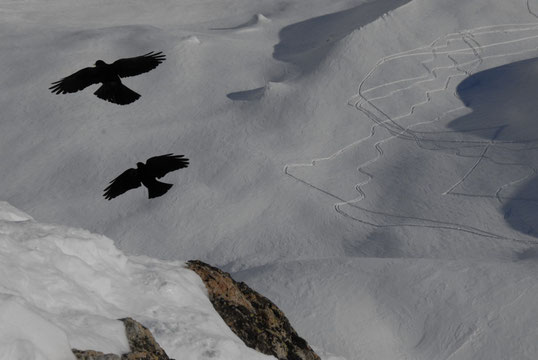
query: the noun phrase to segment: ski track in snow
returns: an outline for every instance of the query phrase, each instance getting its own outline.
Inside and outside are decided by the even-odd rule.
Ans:
[[[530,5],[530,0],[526,0],[527,9],[530,14],[538,19],[538,15],[533,11]]]
[[[538,39],[538,23],[485,26],[441,36],[428,45],[381,58],[359,84],[357,94],[351,97],[348,104],[365,114],[374,123],[369,135],[345,146],[327,157],[312,159],[310,163],[296,164],[287,164],[284,168],[285,174],[302,183],[326,194],[338,201],[334,206],[336,212],[349,219],[376,227],[414,227],[455,230],[495,239],[512,241],[535,245],[538,241],[502,235],[471,226],[450,222],[372,210],[358,205],[367,196],[362,187],[374,180],[374,176],[366,171],[366,167],[382,159],[384,155],[382,145],[389,141],[397,139],[414,141],[419,148],[432,151],[451,150],[456,155],[462,157],[477,157],[473,155],[465,155],[460,152],[464,147],[483,147],[473,166],[453,185],[441,195],[476,197],[492,197],[502,204],[504,200],[512,200],[513,198],[500,196],[504,189],[528,179],[538,173],[537,169],[527,164],[498,161],[487,155],[490,148],[504,149],[510,151],[524,151],[538,149],[538,139],[523,141],[473,140],[456,140],[442,137],[442,135],[458,133],[458,130],[446,130],[421,132],[411,130],[419,125],[433,124],[459,111],[466,109],[465,106],[454,107],[431,119],[404,126],[397,121],[411,118],[418,109],[432,102],[432,94],[447,92],[454,78],[467,78],[487,60],[519,55],[530,54],[538,50],[538,41],[534,45],[515,52],[503,52],[503,46],[524,45],[530,41]],[[366,180],[359,183],[355,186],[358,196],[351,200],[346,200],[293,174],[292,169],[302,167],[315,167],[321,162],[331,161],[349,150],[357,147],[373,138],[378,128],[384,128],[391,135],[378,141],[373,145],[377,153],[375,157],[359,165],[357,169],[359,173],[366,176]],[[501,185],[492,196],[462,193],[454,191],[468,179],[485,159],[499,166],[520,166],[528,169],[528,174],[520,178]],[[402,115],[394,116],[389,115],[373,102],[393,97],[404,91],[439,80],[439,71],[453,71],[447,78],[442,87],[424,91],[424,100],[410,106],[408,112]],[[426,55],[430,58],[419,63],[426,71],[425,75],[387,82],[364,89],[368,80],[375,79],[376,70],[388,62]],[[352,215],[342,209],[346,205],[367,213],[383,218],[386,223],[369,221]],[[478,39],[481,35],[522,35],[513,39],[483,44]],[[413,83],[384,94],[367,98],[369,93],[409,82]],[[434,64],[440,55],[445,55],[453,63],[448,66],[433,66],[429,68],[427,64]],[[458,63],[455,55],[469,55],[475,57],[470,61]],[[500,48],[501,52],[491,55],[483,55],[486,50]],[[527,7],[530,14],[538,18],[531,8],[528,0]],[[448,49],[453,43],[458,45],[463,44],[462,48]],[[434,145],[434,149],[423,147],[423,143]],[[451,95],[460,101],[455,88]],[[524,32],[533,32],[526,37]],[[517,199],[532,201],[537,199]]]

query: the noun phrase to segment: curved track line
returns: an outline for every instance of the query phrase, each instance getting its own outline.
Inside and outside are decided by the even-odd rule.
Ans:
[[[480,65],[484,59],[489,57],[481,57],[475,47],[466,39],[466,35],[481,49],[485,48],[479,44],[474,38],[474,34],[465,32],[467,33],[463,33],[462,40],[470,47],[474,54]],[[384,115],[388,119],[384,123],[398,119],[404,117],[411,115],[414,111],[414,107],[429,102],[430,99],[428,91],[426,94],[427,98],[427,101],[416,104],[412,106],[410,113],[405,115],[394,118],[392,118],[386,114],[377,107],[371,103],[372,99],[367,99],[363,97],[366,101]],[[467,174],[459,181],[448,191],[443,194],[451,193],[451,191],[465,180],[476,168],[483,158],[484,152],[477,163],[471,168]],[[461,63],[459,67],[457,62],[454,58],[449,55],[447,55],[454,63],[454,68],[460,71],[465,71],[466,75],[470,75],[470,71],[460,69]],[[418,132],[413,132],[412,137],[416,142],[419,147],[424,148],[420,145],[420,141],[425,139],[418,139],[415,134]],[[350,201],[355,202],[364,199],[364,192],[359,189],[360,194],[358,198]],[[500,44],[512,43],[516,41],[513,40],[493,44],[489,44],[488,47]],[[497,194],[505,187],[509,185],[510,183],[501,186],[497,191]],[[360,101],[355,105],[360,111],[365,110],[359,105]],[[520,181],[523,179],[528,178],[530,174],[520,179],[516,180],[516,182]],[[376,119],[367,113],[366,115],[376,122]],[[492,144],[492,141],[488,141],[486,149]],[[536,171],[532,168],[523,164],[518,165],[529,167],[533,172]],[[431,74],[436,77],[436,75],[432,68]],[[456,75],[451,75],[448,79],[447,84],[451,77],[458,76]],[[426,69],[425,62],[424,61],[422,64]],[[443,141],[438,139],[434,139],[434,141]],[[399,134],[394,134],[401,137],[401,133]],[[524,39],[532,38],[534,37],[527,37]],[[502,56],[507,56],[507,54],[502,54]],[[475,59],[468,64],[476,61]],[[359,186],[364,185],[362,182]],[[436,51],[432,50],[432,54]],[[456,93],[453,94],[457,97]],[[401,128],[397,123],[396,125]],[[412,140],[408,137],[407,139]],[[410,85],[414,86],[415,84]],[[447,86],[444,87],[447,89]],[[379,159],[379,157],[375,160]]]
[[[411,111],[405,115],[392,118],[385,113],[375,105],[371,103],[372,99],[367,99],[363,97],[363,99],[387,118],[388,119],[382,123],[393,122],[395,120],[409,116],[414,113],[414,108],[429,102],[431,98],[430,98],[429,94],[439,90],[434,90],[426,93],[427,101],[415,104],[411,107]],[[465,63],[468,64],[478,60],[479,64],[483,63],[484,59],[490,58],[494,56],[498,56],[500,55],[495,55],[487,57],[482,57],[476,48],[465,39],[465,33],[462,39],[472,50],[477,60]],[[420,145],[420,141],[425,141],[430,139],[420,139],[415,135],[419,132],[413,132],[412,137],[406,137],[406,139],[415,141],[419,147],[424,148]],[[465,72],[467,76],[471,74],[469,71],[460,69],[461,63],[459,66],[456,60],[449,55],[447,55],[454,63],[454,68],[461,72]],[[456,183],[451,189],[451,190],[464,181],[478,165],[478,162],[464,177],[464,178]],[[444,90],[448,89],[448,81],[459,74],[449,76],[445,85]],[[475,37],[470,34],[474,43],[481,49],[484,48],[473,38]],[[479,142],[487,145],[488,146],[496,141],[493,140],[491,141],[483,141]],[[371,113],[366,113],[367,116],[379,123]],[[442,142],[444,141],[438,138],[431,140],[435,142]],[[394,135],[404,139],[401,132]],[[505,187],[509,184],[505,184],[498,189],[497,193],[504,187]],[[359,105],[357,108],[364,112],[364,108]],[[431,73],[435,77],[436,75],[432,68]],[[522,164],[519,165],[529,167],[533,172],[533,168]],[[510,141],[510,143],[521,143],[517,141]],[[468,141],[461,141],[458,143],[468,143]],[[513,54],[502,54],[502,56],[513,55]],[[395,123],[398,128],[402,129],[402,127]],[[458,97],[456,93],[454,92],[453,96]],[[427,69],[423,61],[422,65]],[[447,194],[452,191],[448,191],[443,194]],[[531,140],[532,143],[537,140]],[[500,42],[504,44],[508,42]],[[360,194],[364,194],[361,190]],[[360,196],[361,200],[364,197]],[[489,45],[495,45],[494,43]],[[356,104],[360,104],[360,100],[359,102]],[[409,131],[405,132],[409,134]],[[523,177],[527,178],[528,176]]]
[[[487,59],[522,54],[536,49],[528,49],[510,54],[506,53],[482,57],[480,54],[487,48],[516,43],[538,38],[538,35],[529,36],[485,45],[481,45],[476,39],[476,35],[499,33],[512,33],[538,29],[538,24],[512,24],[488,26],[446,35],[438,38],[429,45],[385,57],[379,60],[363,79],[359,85],[359,92],[350,99],[358,99],[353,105],[351,100],[347,103],[353,106],[362,112],[375,123],[372,127],[369,135],[348,145],[327,157],[314,159],[308,164],[289,164],[284,167],[284,173],[302,183],[326,194],[339,201],[334,207],[339,214],[359,222],[378,227],[396,227],[405,226],[447,229],[462,231],[481,236],[538,245],[538,241],[525,240],[499,235],[477,228],[459,224],[423,218],[405,216],[374,211],[357,206],[356,203],[364,199],[366,195],[361,187],[372,181],[374,177],[363,168],[379,160],[383,155],[382,144],[395,138],[414,140],[419,147],[424,148],[419,142],[424,141],[447,142],[441,139],[421,139],[411,129],[422,124],[435,122],[454,111],[458,111],[466,107],[461,107],[450,109],[432,120],[413,124],[405,128],[394,121],[413,115],[416,108],[431,102],[430,94],[448,90],[449,84],[452,78],[471,75],[472,71],[461,68],[476,63],[471,68],[476,69]],[[367,180],[356,185],[355,188],[359,195],[356,199],[346,201],[335,195],[291,174],[289,168],[314,166],[321,161],[331,160],[350,149],[373,137],[378,126],[384,127],[393,136],[377,141],[374,145],[378,156],[365,162],[358,167],[358,171],[367,176]],[[442,69],[454,69],[459,72],[448,76],[443,87],[438,89],[429,90],[424,93],[427,99],[411,106],[409,113],[396,117],[391,117],[374,105],[372,101],[388,98],[399,92],[409,89],[422,83],[434,81],[438,79],[436,72]],[[363,90],[364,84],[380,66],[389,61],[415,56],[431,55],[431,59],[421,62],[428,74],[421,76],[389,82]],[[395,218],[422,222],[422,224],[377,224],[353,217],[340,209],[344,204],[368,213]],[[486,144],[483,151],[474,165],[459,181],[443,194],[449,194],[454,189],[468,178],[486,156],[488,149],[496,142],[492,141],[465,141],[448,141],[460,144]],[[391,91],[386,95],[368,99],[364,95],[371,91],[408,81],[416,81],[408,87]],[[427,68],[426,63],[433,63],[439,55],[446,55],[454,64],[450,66]],[[536,173],[536,169],[524,164],[509,164],[528,167],[532,169],[531,173],[522,178],[503,185],[497,191],[495,196],[502,202],[499,194],[506,187],[522,181]],[[460,64],[454,59],[453,54],[468,54],[476,57],[471,61]],[[444,51],[436,51],[448,48],[453,41],[461,41],[465,43],[466,48]],[[385,120],[378,119],[372,112],[363,107],[363,103],[368,104],[387,119]],[[445,40],[445,45],[436,46],[440,40]],[[458,156],[462,156],[459,149],[455,149]],[[507,143],[520,144],[520,142],[498,142]],[[428,52],[419,52],[427,49],[431,50]],[[392,126],[399,130],[391,129]],[[457,97],[455,90],[453,95]],[[434,132],[423,132],[431,134]],[[519,28],[509,28],[515,26]]]
[[[482,161],[484,159],[485,155],[489,148],[489,144],[488,146],[486,146],[476,162],[468,171],[462,178],[446,191],[442,193],[442,195],[446,195],[451,193],[452,191],[466,180],[478,166]]]
[[[449,44],[441,46],[435,46],[433,45],[442,39],[446,39],[450,42],[453,36],[464,36],[469,34],[470,29],[459,33],[454,33],[444,36],[438,38],[429,45],[415,49],[387,56],[379,60],[369,73],[368,73],[363,81],[370,77],[371,73],[375,71],[377,67],[389,61],[396,59],[400,59],[404,57],[407,57],[423,55],[427,56],[432,54],[432,52],[438,49],[447,48]],[[409,78],[398,80],[375,86],[365,90],[359,89],[359,93],[365,94],[370,91],[386,86],[396,84],[402,82],[410,81],[423,78],[423,76],[419,77]],[[532,24],[535,26],[511,31],[506,29],[493,31],[473,33],[472,36],[479,35],[502,32],[509,32],[533,30],[538,29],[538,24]],[[472,50],[468,48],[464,48],[460,49],[456,49],[454,52],[464,53]],[[424,49],[430,49],[433,51],[420,53],[413,53],[414,51],[418,51]],[[447,52],[440,52],[439,55],[452,53],[452,51]],[[461,38],[453,38],[457,40]]]
[[[526,0],[527,9],[529,13],[538,19],[538,15],[532,10],[530,4],[530,0]]]

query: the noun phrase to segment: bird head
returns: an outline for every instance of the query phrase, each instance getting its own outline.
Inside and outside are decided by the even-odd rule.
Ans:
[[[97,60],[94,65],[97,67],[103,66],[107,64],[105,62],[101,60]]]
[[[144,167],[145,165],[145,164],[141,162],[137,162],[137,168],[140,169]]]

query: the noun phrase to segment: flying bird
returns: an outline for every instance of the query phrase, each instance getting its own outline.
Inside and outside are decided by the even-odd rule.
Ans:
[[[145,164],[141,162],[137,162],[137,169],[131,168],[127,170],[110,182],[110,184],[104,191],[104,196],[108,201],[128,191],[139,187],[143,184],[148,190],[148,199],[155,198],[163,195],[174,185],[156,181],[168,173],[182,168],[186,168],[189,164],[189,159],[183,157],[184,155],[165,154],[147,159]]]
[[[94,84],[103,83],[94,94],[101,99],[117,104],[122,105],[130,104],[140,98],[140,95],[122,84],[121,78],[139,75],[148,72],[156,67],[166,59],[165,55],[160,52],[150,52],[144,55],[136,57],[120,59],[109,65],[102,60],[97,60],[94,67],[88,67],[78,71],[73,74],[53,83],[49,89],[56,94],[74,93],[84,89],[89,86]]]

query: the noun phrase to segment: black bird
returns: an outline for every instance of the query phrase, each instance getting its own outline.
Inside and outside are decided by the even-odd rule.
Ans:
[[[101,60],[97,60],[94,67],[88,67],[78,71],[73,74],[53,83],[49,89],[56,94],[74,93],[94,84],[102,83],[102,86],[93,94],[102,99],[114,103],[122,105],[130,104],[140,98],[140,95],[123,85],[120,78],[134,76],[148,72],[156,67],[165,60],[165,55],[160,52],[150,52],[144,55],[136,57],[120,59],[110,64],[108,64]]]
[[[148,198],[154,198],[164,195],[173,185],[157,181],[156,178],[161,178],[168,173],[182,168],[186,168],[189,164],[189,159],[183,157],[184,155],[165,154],[160,156],[153,157],[147,160],[145,164],[141,162],[137,162],[137,169],[130,168],[109,183],[111,184],[104,190],[104,197],[109,200],[118,196],[129,190],[137,188],[143,185],[148,189]]]

